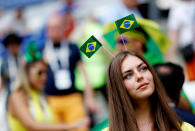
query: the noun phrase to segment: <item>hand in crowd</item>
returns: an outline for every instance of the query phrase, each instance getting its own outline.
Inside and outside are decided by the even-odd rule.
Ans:
[[[78,120],[72,124],[72,127],[75,129],[84,129],[88,130],[90,124],[90,120],[87,116],[86,118],[83,118]]]

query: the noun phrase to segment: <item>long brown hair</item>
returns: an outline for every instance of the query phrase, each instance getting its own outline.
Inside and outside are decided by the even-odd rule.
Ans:
[[[109,67],[108,72],[108,79],[107,83],[109,102],[109,130],[112,131],[128,131],[130,130],[135,131],[139,131],[136,119],[134,113],[134,109],[132,101],[126,89],[123,84],[123,80],[121,70],[121,64],[125,58],[129,55],[135,56],[142,60],[147,66],[153,76],[155,88],[154,92],[150,98],[151,107],[153,114],[154,124],[155,128],[159,131],[175,130],[179,131],[181,130],[180,128],[181,122],[177,119],[175,114],[172,110],[167,104],[166,95],[164,91],[161,83],[159,79],[155,73],[153,69],[146,60],[145,58],[144,58],[140,55],[132,51],[125,51],[121,52],[117,55],[115,57],[112,61]]]

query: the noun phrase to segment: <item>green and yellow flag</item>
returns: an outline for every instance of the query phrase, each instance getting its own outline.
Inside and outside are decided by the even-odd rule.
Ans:
[[[92,35],[80,48],[81,51],[89,58],[103,45]]]
[[[118,32],[121,34],[128,31],[132,30],[138,27],[139,26],[133,14],[130,14],[132,15],[127,16],[116,21],[115,22]]]

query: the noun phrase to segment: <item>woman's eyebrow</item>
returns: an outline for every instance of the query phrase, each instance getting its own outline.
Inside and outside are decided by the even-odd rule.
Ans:
[[[132,70],[130,69],[125,71],[121,74],[125,74],[131,72],[132,72]]]
[[[136,67],[139,68],[146,63],[141,62],[143,63],[141,63]]]
[[[127,70],[121,73],[123,74],[128,73],[133,71],[130,69]],[[141,62],[141,63],[137,65],[137,68],[140,68],[141,66],[145,64],[146,63]]]

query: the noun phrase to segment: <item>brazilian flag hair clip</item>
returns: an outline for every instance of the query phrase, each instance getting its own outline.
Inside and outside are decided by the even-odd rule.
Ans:
[[[32,41],[28,44],[27,49],[24,55],[27,62],[33,62],[41,59],[42,57],[41,52],[40,54],[40,50],[39,52],[34,41]]]

